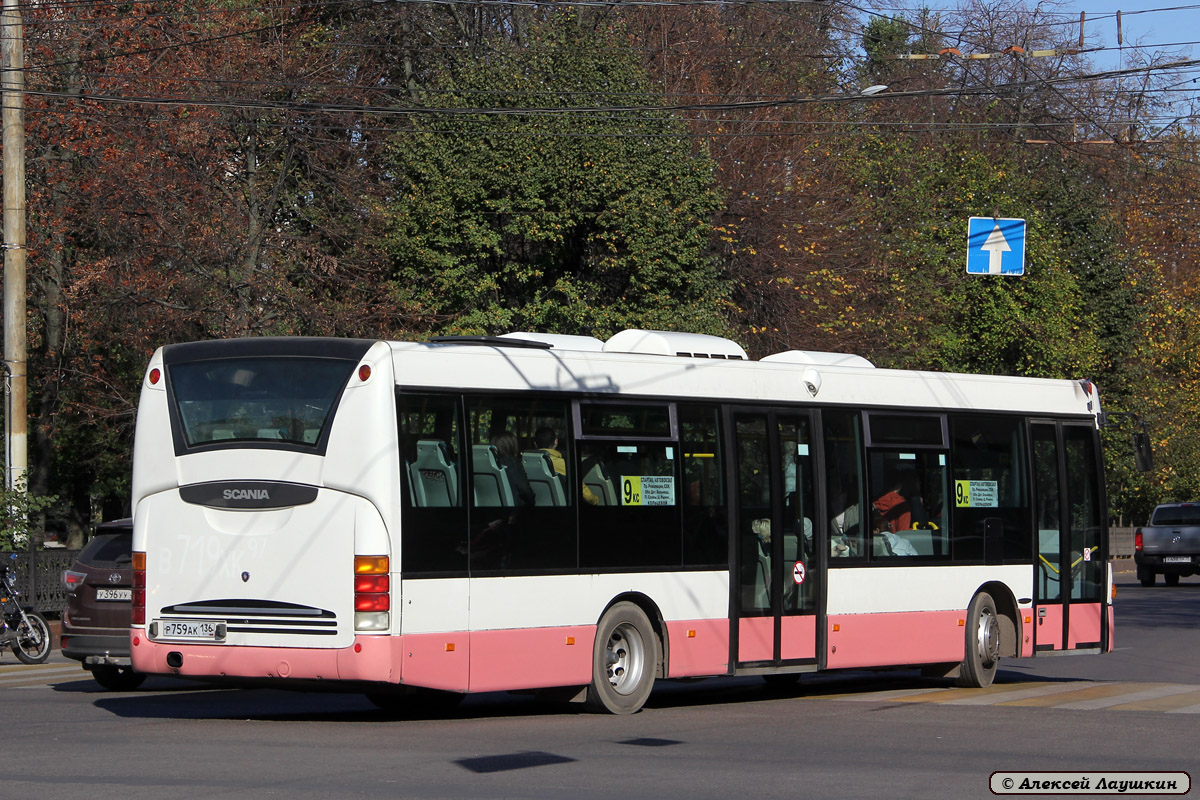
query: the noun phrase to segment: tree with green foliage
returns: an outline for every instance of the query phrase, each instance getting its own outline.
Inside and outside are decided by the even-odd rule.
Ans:
[[[392,259],[394,301],[409,310],[415,330],[449,333],[497,333],[521,329],[605,335],[626,327],[678,329],[715,333],[724,332],[727,288],[714,261],[704,255],[720,199],[713,187],[713,162],[693,148],[684,128],[665,111],[624,109],[657,105],[662,101],[618,27],[583,28],[574,13],[553,11],[528,24],[522,42],[499,36],[489,58],[467,58],[422,96],[427,105],[449,110],[418,115],[409,130],[395,136],[388,151],[389,196],[380,209],[386,229],[381,245]],[[499,115],[480,110],[510,109]]]

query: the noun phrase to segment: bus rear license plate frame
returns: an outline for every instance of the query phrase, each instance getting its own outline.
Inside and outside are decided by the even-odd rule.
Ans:
[[[174,619],[172,620],[159,620],[159,634],[156,638],[160,640],[207,641],[213,642],[222,640],[226,622],[214,620]]]

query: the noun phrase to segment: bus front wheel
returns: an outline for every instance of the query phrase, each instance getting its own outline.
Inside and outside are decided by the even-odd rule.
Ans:
[[[590,710],[621,714],[631,714],[641,709],[648,698],[653,687],[659,659],[658,651],[659,643],[649,619],[643,610],[633,603],[620,602],[608,609],[599,622],[593,654],[593,680],[587,691],[586,702]]]
[[[972,600],[968,609],[964,660],[959,673],[958,682],[960,686],[971,688],[984,688],[992,684],[999,663],[1001,643],[1001,628],[993,598],[987,592],[980,592]]]

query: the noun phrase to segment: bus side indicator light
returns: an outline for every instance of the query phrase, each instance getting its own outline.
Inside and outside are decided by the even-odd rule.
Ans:
[[[1024,624],[1030,624],[1032,621],[1032,617],[1028,615],[1024,617]]]
[[[446,643],[445,648],[445,652],[455,652],[455,643]]]
[[[965,627],[965,619],[959,619],[958,622],[958,626],[961,627]]]
[[[575,645],[575,637],[571,636],[567,636],[565,643],[567,646],[571,646]]]
[[[687,638],[691,639],[696,637],[696,631],[694,630],[689,629],[687,632]]]

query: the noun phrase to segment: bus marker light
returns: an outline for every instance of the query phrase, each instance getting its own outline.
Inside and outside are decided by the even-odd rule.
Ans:
[[[958,622],[958,626],[961,627],[965,627],[965,619],[959,619]]]
[[[360,381],[365,382],[369,379],[372,373],[371,366],[367,364],[362,364],[358,370],[358,376]]]
[[[134,636],[132,642],[133,646],[139,646],[140,644],[140,637]]]
[[[354,648],[354,652],[359,653],[362,651],[362,647],[361,643],[355,643]]]
[[[455,652],[455,643],[446,643],[445,648],[445,652]]]
[[[690,630],[690,628],[687,632],[687,638],[691,639],[696,637],[696,631],[694,630]]]
[[[839,632],[840,630],[840,624],[835,623],[833,626],[833,631],[835,632]]]
[[[1024,624],[1030,624],[1032,621],[1032,617],[1030,616],[1025,616],[1024,619]]]
[[[148,377],[149,382],[152,386],[158,384],[161,378],[161,371],[157,367],[150,370]]]
[[[575,637],[571,636],[567,636],[566,639],[566,645],[571,646],[575,644]]]
[[[355,556],[354,565],[354,572],[359,575],[370,574],[387,574],[389,571],[389,561],[388,556]]]

